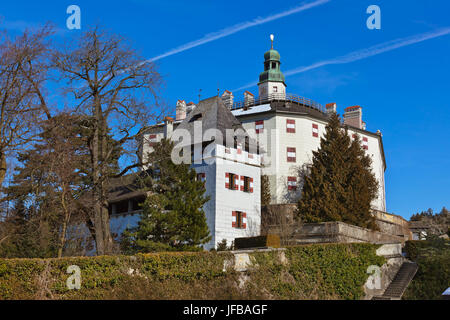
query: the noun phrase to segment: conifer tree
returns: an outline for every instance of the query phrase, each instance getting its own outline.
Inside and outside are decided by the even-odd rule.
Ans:
[[[366,156],[358,139],[352,142],[346,129],[342,129],[338,114],[334,114],[330,117],[324,136],[321,140],[320,147],[317,151],[313,151],[313,160],[308,169],[309,173],[305,175],[301,199],[298,201],[297,217],[304,222],[315,222],[340,221],[368,228],[376,229],[374,219],[370,214],[370,203],[376,196],[377,182],[370,168],[370,158]]]
[[[122,249],[127,253],[172,250],[198,250],[200,245],[207,243],[211,239],[209,232],[203,206],[210,198],[204,196],[205,189],[204,182],[197,180],[197,172],[186,164],[175,164],[170,160],[173,143],[168,140],[163,140],[154,146],[154,150],[149,156],[149,164],[148,175],[143,182],[150,194],[142,205],[143,211],[137,227],[125,231],[122,239]]]

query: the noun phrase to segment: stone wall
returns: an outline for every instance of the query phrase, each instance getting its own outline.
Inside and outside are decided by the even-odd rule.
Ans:
[[[404,243],[404,239],[405,238],[389,234],[370,230],[341,222],[327,222],[323,223],[311,223],[298,225],[293,228],[293,232],[290,240],[292,244],[323,243],[349,243],[353,242],[384,243]],[[269,233],[280,234],[280,226],[273,226],[269,228]]]
[[[336,241],[349,242],[366,242],[383,243],[387,241],[399,241],[403,243],[408,240],[412,240],[412,234],[409,228],[409,222],[402,217],[377,210],[373,210],[372,214],[374,215],[377,224],[381,232],[372,232],[366,229],[340,222],[328,222],[327,225],[320,224],[303,224],[303,232],[309,240],[306,242],[332,242]],[[294,217],[296,208],[296,204],[277,204],[262,207],[261,212],[262,230],[265,232],[273,232],[280,233],[280,230],[292,229],[285,226],[294,223]],[[340,223],[340,225],[332,225],[335,223]]]

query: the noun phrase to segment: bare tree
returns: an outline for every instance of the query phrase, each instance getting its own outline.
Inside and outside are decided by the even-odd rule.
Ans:
[[[2,32],[0,46],[0,187],[3,183],[7,169],[6,160],[7,156],[25,148],[28,143],[37,135],[37,126],[43,117],[51,118],[43,89],[49,66],[49,45],[48,38],[52,33],[52,29],[49,25],[35,31],[25,31],[23,35],[11,39],[6,32]]]
[[[123,38],[95,28],[82,34],[69,48],[58,50],[54,56],[54,65],[61,72],[61,76],[67,80],[68,84],[67,91],[73,94],[75,106],[74,111],[85,115],[90,118],[88,146],[90,154],[90,173],[93,187],[92,192],[93,197],[91,222],[94,228],[97,254],[102,255],[112,251],[113,245],[110,229],[107,196],[108,182],[111,177],[123,174],[139,164],[130,165],[120,172],[114,172],[111,168],[111,163],[117,155],[117,149],[134,140],[140,129],[152,119],[156,117],[155,107],[157,93],[160,83],[160,77],[153,63],[141,63],[142,59],[129,45]],[[112,136],[117,143],[111,143]]]

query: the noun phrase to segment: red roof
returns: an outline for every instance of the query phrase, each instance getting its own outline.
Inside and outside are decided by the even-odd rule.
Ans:
[[[361,106],[357,106],[359,105],[355,106],[352,106],[345,108],[345,111],[350,111],[354,110],[361,109]]]
[[[243,92],[246,93],[252,96],[253,96],[255,95],[248,91]]]
[[[334,103],[330,103],[326,104],[326,107],[328,107],[336,105],[336,103],[332,102]]]

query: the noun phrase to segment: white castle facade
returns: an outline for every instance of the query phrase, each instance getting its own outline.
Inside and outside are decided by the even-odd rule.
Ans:
[[[223,238],[229,243],[237,237],[258,235],[260,231],[261,215],[260,195],[261,189],[261,173],[269,177],[272,204],[295,203],[301,195],[301,183],[298,172],[304,165],[312,162],[312,152],[318,149],[330,114],[337,111],[336,103],[329,103],[324,107],[308,99],[286,93],[285,79],[280,69],[280,54],[272,48],[264,54],[264,71],[260,74],[258,86],[259,97],[255,97],[251,92],[244,92],[242,101],[234,101],[233,93],[227,90],[219,97],[215,97],[200,101],[198,105],[178,99],[175,118],[166,117],[162,123],[148,127],[143,133],[139,151],[140,156],[144,162],[149,152],[153,150],[152,145],[164,138],[179,141],[180,131],[194,133],[194,123],[198,123],[204,133],[211,129],[220,130],[225,138],[225,130],[245,129],[244,135],[257,142],[258,150],[252,150],[247,144],[234,141],[232,145],[206,139],[190,142],[194,161],[192,165],[197,172],[199,178],[206,182],[206,194],[212,198],[204,207],[212,239],[204,249],[214,248]],[[362,108],[358,106],[346,107],[344,114],[344,122],[351,137],[359,135],[365,150],[372,157],[372,169],[379,183],[378,197],[372,204],[373,210],[386,211],[384,174],[386,166],[381,133],[367,131],[365,124],[362,120]],[[204,154],[206,144],[209,145],[207,155]],[[114,213],[114,201],[110,201]]]

